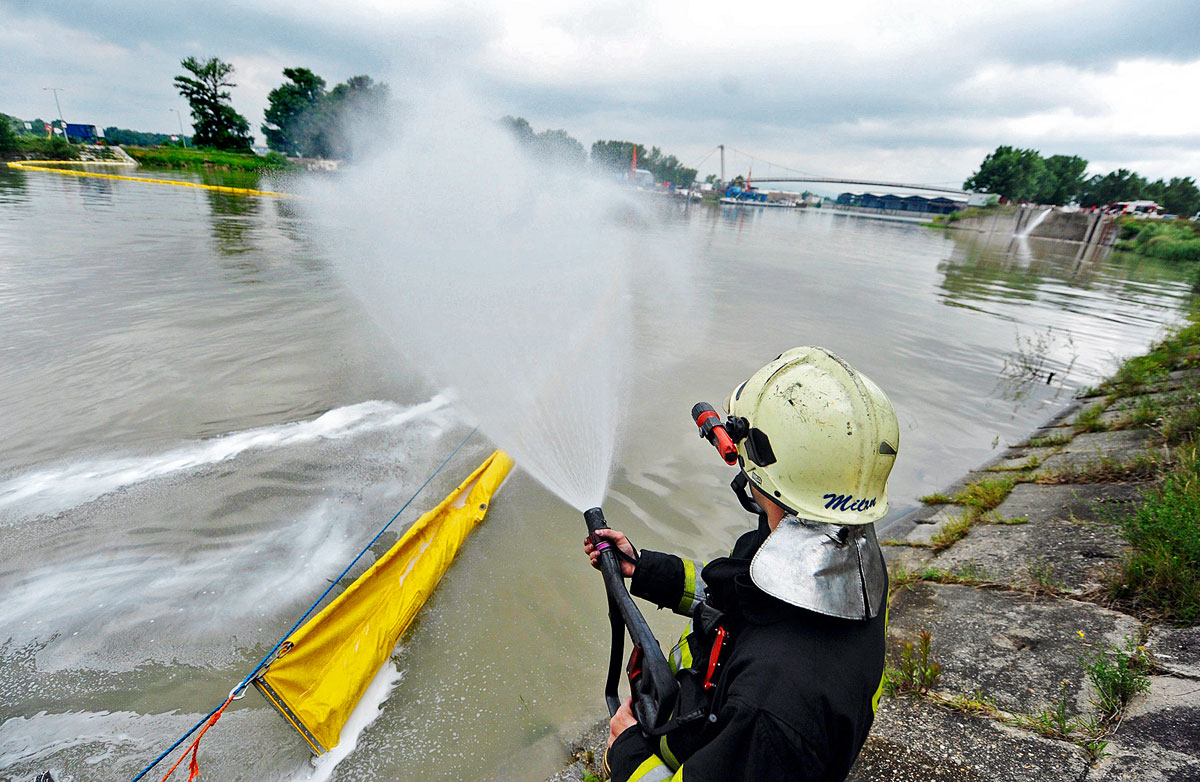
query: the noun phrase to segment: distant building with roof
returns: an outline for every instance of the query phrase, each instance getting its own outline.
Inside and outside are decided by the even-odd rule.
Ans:
[[[958,198],[944,196],[930,197],[917,195],[903,196],[892,194],[879,194],[869,193],[857,194],[846,192],[837,196],[836,205],[866,209],[889,213],[905,213],[946,214],[966,208],[967,202],[966,197]]]

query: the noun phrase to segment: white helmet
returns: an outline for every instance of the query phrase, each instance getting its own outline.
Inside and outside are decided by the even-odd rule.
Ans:
[[[884,517],[888,509],[886,485],[899,448],[899,428],[893,406],[880,388],[838,356],[822,348],[809,346],[787,350],[735,389],[725,405],[731,416],[745,419],[746,436],[737,443],[738,462],[747,477],[766,496],[799,518],[841,525],[868,524]]]

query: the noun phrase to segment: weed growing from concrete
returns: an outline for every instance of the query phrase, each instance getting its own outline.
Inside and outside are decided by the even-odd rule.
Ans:
[[[1073,439],[1073,434],[1068,432],[1063,432],[1058,434],[1052,434],[1031,438],[1029,442],[1030,447],[1052,447],[1067,444]]]
[[[1134,696],[1149,689],[1149,659],[1144,647],[1140,646],[1136,638],[1126,638],[1123,647],[1108,645],[1083,658],[1082,663],[1097,693],[1093,704],[1099,711],[1104,719],[1113,722],[1119,719]]]
[[[1073,713],[1068,709],[1068,698],[1067,691],[1069,682],[1063,680],[1061,684],[1059,697],[1039,713],[1034,715],[1016,715],[1015,720],[1017,725],[1031,730],[1049,738],[1055,738],[1069,740],[1071,734],[1079,728],[1079,724]]]
[[[1053,566],[1041,558],[1026,563],[1026,568],[1028,579],[1031,586],[1031,591],[1034,597],[1043,596],[1054,596],[1060,594],[1065,586],[1055,576]]]
[[[985,569],[977,563],[970,561],[950,570],[941,569],[934,566],[930,566],[920,573],[918,579],[943,584],[977,585],[987,583],[988,575]]]
[[[1167,620],[1192,625],[1200,620],[1200,456],[1194,446],[1180,451],[1177,466],[1159,487],[1147,492],[1144,503],[1118,521],[1132,548],[1109,585],[1109,592],[1114,598]]]
[[[1099,760],[1108,755],[1106,751],[1109,741],[1098,739],[1084,739],[1077,742],[1087,755],[1091,764]]]
[[[1105,430],[1107,427],[1102,424],[1099,420],[1104,411],[1104,405],[1094,405],[1083,411],[1078,415],[1073,425],[1075,432],[1096,432]]]
[[[1148,354],[1127,360],[1112,378],[1103,384],[1103,388],[1111,394],[1119,396],[1137,393],[1145,389],[1148,384],[1165,378],[1174,366],[1186,363],[1194,346],[1200,342],[1200,323],[1193,323],[1180,329],[1163,341],[1154,346]]]
[[[985,511],[993,509],[1001,503],[1011,491],[1016,482],[1015,478],[1008,476],[1000,478],[992,478],[982,479],[967,486],[954,497],[955,502]]]
[[[935,550],[941,550],[946,548],[965,537],[971,525],[977,517],[977,511],[969,509],[957,518],[944,524],[941,530],[934,534],[931,539],[931,547]]]
[[[920,497],[919,501],[925,504],[950,504],[954,502],[953,498],[948,495],[941,493],[932,494]]]
[[[1052,485],[1075,483],[1112,483],[1125,481],[1153,479],[1171,460],[1171,455],[1164,456],[1156,451],[1151,451],[1139,455],[1133,459],[1124,461],[1108,457],[1102,457],[1082,467],[1064,469],[1039,475],[1034,480],[1035,484]]]
[[[909,694],[915,697],[924,697],[939,682],[941,674],[941,665],[931,658],[931,633],[926,630],[921,630],[917,644],[907,640],[903,645],[897,667],[886,667],[884,674],[884,689],[891,695]]]
[[[955,694],[950,696],[942,696],[937,700],[940,704],[965,714],[989,716],[997,719],[1003,714],[996,706],[994,700],[985,695],[981,690],[977,689],[970,695]]]

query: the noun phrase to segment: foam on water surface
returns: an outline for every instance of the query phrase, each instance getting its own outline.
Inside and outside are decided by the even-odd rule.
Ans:
[[[435,412],[445,406],[445,398],[438,396],[418,405],[404,406],[382,401],[370,401],[334,409],[310,421],[296,422],[258,428],[188,444],[163,453],[146,456],[117,457],[42,468],[12,477],[0,484],[0,522],[26,517],[55,514],[132,485],[229,460],[249,450],[292,447],[322,440],[338,440],[377,430],[395,427]]]

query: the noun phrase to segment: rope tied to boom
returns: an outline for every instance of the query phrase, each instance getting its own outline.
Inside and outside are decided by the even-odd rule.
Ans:
[[[165,782],[190,754],[189,782],[199,776],[198,757],[198,747],[201,738],[221,717],[227,707],[235,700],[240,699],[249,685],[260,672],[269,665],[285,642],[309,617],[358,562],[465,445],[477,431],[478,427],[471,430],[455,447],[403,504],[400,508],[363,548],[325,590],[239,684],[232,689],[224,701],[200,720],[130,780],[136,782],[140,780],[198,730],[199,734],[160,780]]]

